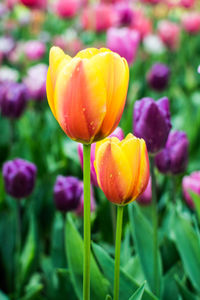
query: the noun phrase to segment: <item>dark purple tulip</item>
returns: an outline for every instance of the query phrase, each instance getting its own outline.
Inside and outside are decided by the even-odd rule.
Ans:
[[[144,139],[147,145],[147,148],[150,153],[155,154],[159,152],[165,146],[171,127],[169,105],[168,97],[164,97],[155,102],[152,98],[144,98],[140,100],[135,102],[134,110],[134,114],[133,127],[135,136]]]
[[[165,147],[161,152],[157,154],[156,159],[156,164],[159,171],[163,173],[171,173],[175,175],[176,174],[184,172],[186,168],[188,160],[188,148],[189,144],[187,136],[185,132],[179,131],[174,131],[169,134],[167,142]]]
[[[8,118],[12,119],[16,119],[20,117],[24,111],[26,107],[27,99],[28,97],[27,90],[24,84],[20,83],[10,82],[4,82],[0,84],[0,110],[2,115]]]
[[[154,64],[147,75],[147,79],[149,86],[153,89],[157,91],[162,91],[167,87],[169,79],[170,74],[170,70],[165,64],[157,63],[155,64]]]
[[[61,211],[66,212],[77,209],[79,205],[80,199],[82,193],[82,189],[83,189],[80,183],[80,180],[75,177],[71,176],[64,177],[64,176],[59,175],[56,180],[56,182],[54,186],[54,201],[57,209]]]
[[[35,183],[36,176],[37,170],[36,166],[34,164],[22,159],[18,158],[11,161],[7,161],[3,166],[3,177],[5,185],[6,192],[10,195],[18,199],[27,197],[32,193]]]

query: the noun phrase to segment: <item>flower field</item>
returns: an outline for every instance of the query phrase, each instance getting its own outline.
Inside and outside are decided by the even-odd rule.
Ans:
[[[200,0],[0,0],[0,169],[0,300],[196,300],[200,299],[200,64]]]

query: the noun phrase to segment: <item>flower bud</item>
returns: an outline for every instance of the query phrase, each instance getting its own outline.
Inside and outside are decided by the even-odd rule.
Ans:
[[[37,170],[36,166],[34,164],[22,159],[18,158],[11,161],[7,161],[3,166],[3,177],[5,185],[6,192],[10,195],[18,199],[27,197],[32,193],[35,183],[36,176]]]
[[[190,195],[190,191],[191,191],[200,196],[200,171],[197,171],[192,173],[188,176],[183,177],[182,186],[184,198],[186,202],[190,208],[194,208],[194,204],[191,196]]]
[[[170,173],[175,175],[184,172],[186,168],[188,160],[188,148],[189,144],[187,136],[185,132],[178,131],[174,131],[169,134],[167,142],[164,149],[159,153],[156,155],[156,159],[155,159],[158,170],[162,173]]]
[[[10,82],[4,82],[0,84],[0,110],[2,115],[8,118],[12,119],[16,119],[20,117],[24,111],[26,106],[28,95],[27,90],[24,84],[20,83]]]
[[[170,74],[170,70],[169,69],[165,64],[157,63],[153,65],[149,72],[147,76],[147,80],[150,87],[155,90],[158,91],[162,91],[167,87],[169,79]]]
[[[119,205],[125,205],[135,200],[145,189],[149,180],[149,161],[145,142],[143,139],[139,139],[130,134],[123,140],[121,141],[115,137],[105,139],[96,145],[95,161],[94,164],[99,185],[109,201]]]
[[[137,137],[144,139],[147,145],[147,148],[150,153],[155,154],[161,150],[165,146],[171,127],[169,107],[169,103],[168,98],[164,97],[155,102],[152,98],[144,98],[140,100],[135,102],[134,111],[134,119],[133,123],[134,133]]]

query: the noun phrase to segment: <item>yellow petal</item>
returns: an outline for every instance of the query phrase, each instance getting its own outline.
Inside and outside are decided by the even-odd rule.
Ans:
[[[46,85],[47,99],[52,112],[55,118],[56,119],[57,119],[56,114],[54,103],[54,92],[52,83],[50,73],[50,68],[48,68],[47,76]]]
[[[78,57],[82,59],[86,58],[89,59],[98,54],[104,52],[110,52],[110,50],[105,48],[98,49],[94,48],[86,48],[88,49],[81,50],[81,51],[77,53],[76,57]]]

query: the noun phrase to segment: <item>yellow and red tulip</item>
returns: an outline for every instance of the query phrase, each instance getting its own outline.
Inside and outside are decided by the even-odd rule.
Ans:
[[[47,96],[50,107],[54,116],[66,134],[72,139],[76,141],[88,144],[98,141],[108,136],[117,126],[120,120],[125,104],[129,78],[129,69],[126,60],[108,49],[99,49],[91,48],[80,51],[73,59],[67,55],[58,47],[52,47],[50,51],[49,64],[49,68],[47,76]]]
[[[95,160],[94,164],[97,175],[98,183],[109,201],[119,205],[124,205],[133,201],[144,192],[149,180],[149,161],[145,140],[134,137],[132,134],[128,134],[124,140],[120,141],[115,137],[106,139],[96,144]]]

